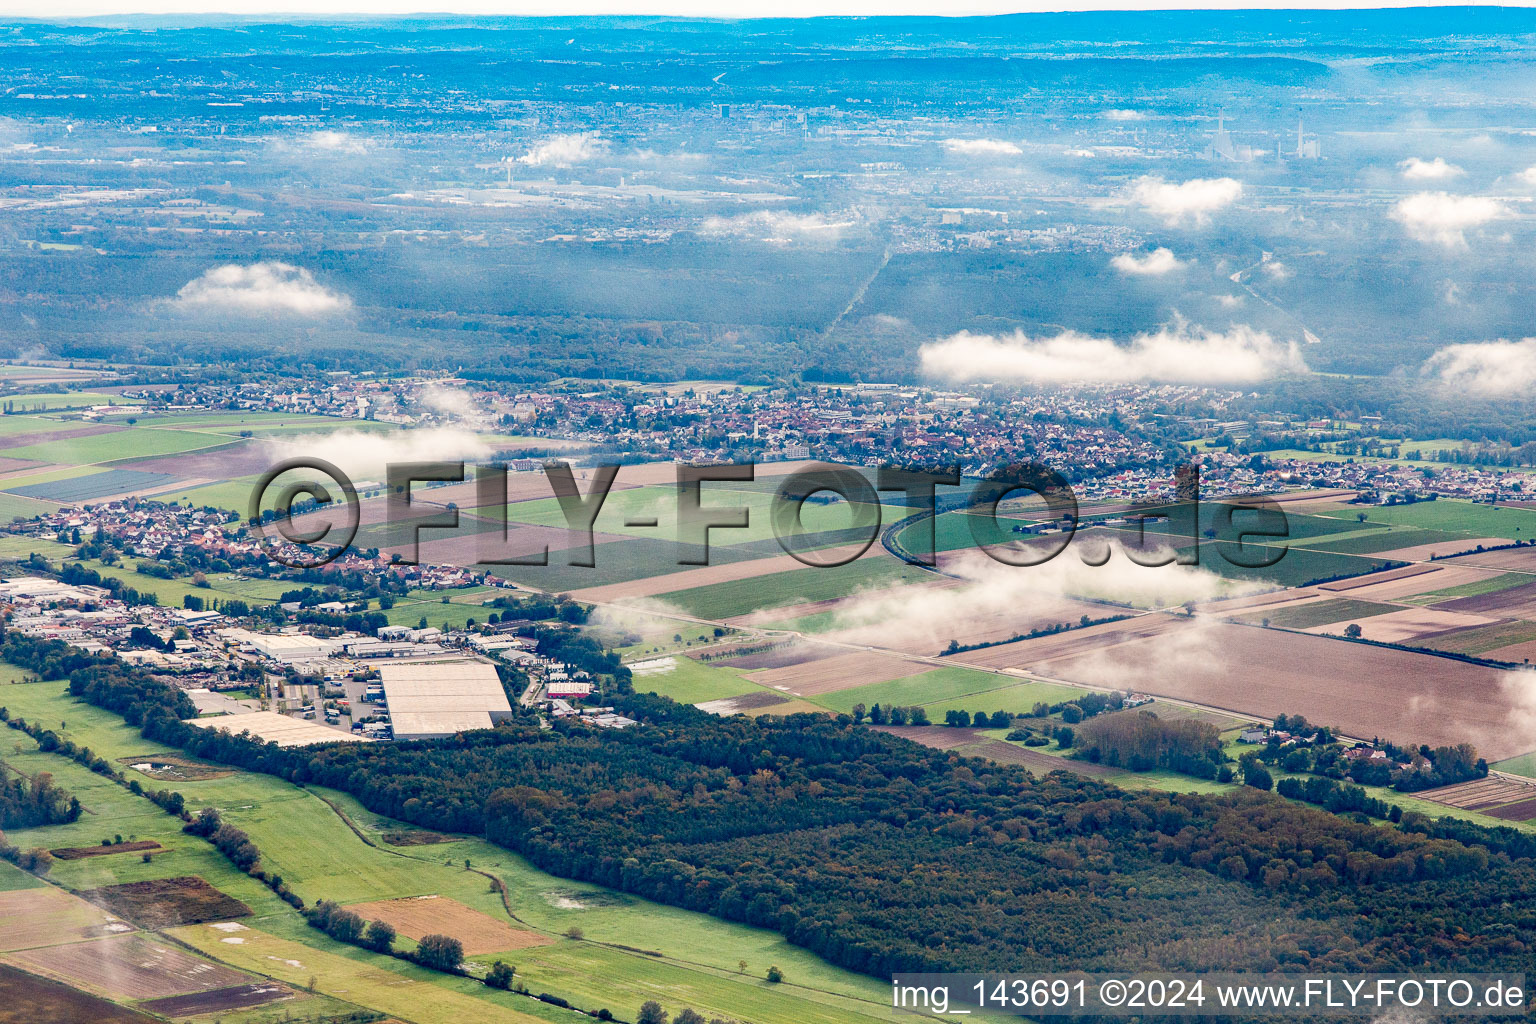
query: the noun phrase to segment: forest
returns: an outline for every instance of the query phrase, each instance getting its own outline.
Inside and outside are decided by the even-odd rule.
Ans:
[[[1162,969],[1415,971],[1431,969],[1521,970],[1536,928],[1536,840],[1520,832],[1405,814],[1397,826],[1366,824],[1251,789],[1220,796],[1126,791],[1061,772],[1037,778],[1022,769],[938,751],[826,716],[720,718],[650,695],[619,698],[620,709],[644,724],[627,730],[512,725],[437,741],[337,745],[287,750],[179,722],[184,697],[120,662],[62,654],[62,644],[8,636],[0,654],[34,671],[70,663],[69,691],[136,721],[150,739],[180,745],[197,756],[349,792],[374,811],[433,830],[481,834],[557,875],[591,881],[658,901],[772,929],[839,965],[874,975],[920,970]]]
[[[0,829],[9,828],[25,829],[37,826],[73,822],[83,813],[79,800],[57,785],[47,772],[30,776],[8,777],[12,770],[0,761]]]

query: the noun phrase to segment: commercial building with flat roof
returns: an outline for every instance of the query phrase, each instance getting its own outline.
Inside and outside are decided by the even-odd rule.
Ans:
[[[396,739],[422,739],[446,736],[468,730],[489,728],[512,716],[512,710],[494,665],[467,659],[444,661],[382,664],[379,669],[389,716]]]

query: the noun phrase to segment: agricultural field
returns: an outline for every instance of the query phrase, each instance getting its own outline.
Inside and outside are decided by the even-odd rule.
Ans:
[[[1334,723],[1347,735],[1439,744],[1472,741],[1492,760],[1517,754],[1527,742],[1520,738],[1517,683],[1510,672],[1425,655],[1306,634],[1195,619],[1154,636],[1037,664],[1043,676],[1099,686],[1125,685],[1126,679],[1145,692],[1267,718],[1283,713],[1302,713],[1312,720]],[[1414,680],[1414,700],[1405,697],[1403,680]]]
[[[507,851],[476,839],[453,836],[429,845],[391,846],[384,837],[410,828],[370,813],[342,794],[237,772],[219,777],[175,782],[191,807],[218,806],[227,821],[249,832],[269,868],[280,872],[307,901],[325,898],[356,905],[434,895],[519,934],[536,933],[544,944],[498,954],[539,986],[594,1010],[606,1004],[629,1020],[647,998],[660,998],[669,1009],[752,1007],[754,1024],[880,1020],[886,987],[875,980],[833,968],[778,936],[541,873]],[[93,857],[54,865],[59,880],[83,889],[186,876],[196,876],[252,908],[253,917],[175,928],[170,933],[223,965],[269,977],[301,991],[314,976],[318,993],[280,1004],[294,1013],[330,999],[369,1007],[415,1024],[480,1020],[494,1006],[497,1020],[562,1021],[569,1013],[517,996],[495,994],[476,983],[434,974],[333,942],[307,926],[265,888],[231,869],[205,842],[181,834],[179,820],[60,756],[43,754],[22,735],[31,752],[6,758],[24,771],[49,770],[86,805],[88,813],[76,824],[11,832],[11,840],[25,845],[88,846],[115,831],[164,846],[147,865],[137,855]],[[60,682],[0,685],[0,705],[31,718],[64,723],[60,733],[114,760],[144,757],[145,741],[113,715],[68,699]],[[771,988],[761,978],[768,965],[779,964],[789,980]],[[594,956],[605,965],[602,976],[577,974]],[[490,889],[485,872],[505,883],[506,897]],[[563,936],[574,925],[585,934],[579,943]],[[631,952],[625,946],[652,950],[656,955]]]
[[[1026,712],[1038,701],[1050,703],[1069,699],[1081,692],[1065,687],[1020,682],[1017,677],[967,668],[932,668],[909,676],[822,694],[809,699],[833,711],[849,712],[855,704],[891,706],[896,705],[921,705],[928,709],[930,720],[942,720],[944,711],[951,709]]]
[[[84,409],[92,406],[107,405],[125,406],[143,404],[137,399],[126,399],[119,395],[86,391],[39,391],[29,393],[4,396],[3,401],[10,404],[13,414],[46,412],[70,409]]]
[[[152,1024],[157,1018],[129,1009],[58,983],[39,978],[0,963],[0,1024]]]
[[[863,590],[932,581],[934,574],[889,556],[873,555],[833,568],[807,567],[683,590],[658,594],[655,599],[690,615],[727,619],[760,611],[800,604],[837,600]]]
[[[1284,628],[1305,629],[1330,623],[1355,620],[1383,614],[1396,610],[1395,606],[1345,598],[1339,598],[1307,603],[1301,605],[1264,612],[1257,611],[1240,616],[1242,621],[1251,622],[1267,621],[1271,626]]]
[[[669,655],[645,660],[631,666],[634,673],[633,684],[636,692],[656,692],[680,703],[696,703],[740,695],[756,689],[757,683],[730,669],[679,655]]]
[[[368,921],[378,920],[394,926],[398,934],[416,941],[429,934],[443,934],[459,940],[468,956],[503,952],[550,944],[555,940],[537,932],[512,927],[505,922],[446,897],[427,895],[363,903],[349,904],[346,908]]]
[[[1368,509],[1368,521],[1395,527],[1408,527],[1473,537],[1496,537],[1512,541],[1536,538],[1536,510],[1475,503],[1456,499],[1440,499],[1435,501],[1393,506],[1374,506]],[[1324,513],[1329,519],[1337,514]]]

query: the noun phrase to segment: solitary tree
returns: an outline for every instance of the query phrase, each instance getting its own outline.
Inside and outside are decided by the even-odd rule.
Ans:
[[[662,1008],[659,1003],[653,1000],[649,1000],[642,1004],[635,1024],[667,1024],[668,1015]]]

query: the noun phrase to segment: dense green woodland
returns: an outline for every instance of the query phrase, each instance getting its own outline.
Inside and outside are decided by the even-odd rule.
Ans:
[[[67,675],[71,693],[122,714],[153,739],[179,744],[195,755],[351,793],[374,811],[436,830],[480,833],[556,874],[596,882],[663,902],[770,928],[838,964],[879,976],[897,970],[1170,969],[1525,970],[1536,925],[1536,839],[1514,830],[1405,816],[1402,827],[1373,826],[1250,790],[1223,796],[1128,792],[1063,773],[1036,779],[1020,769],[934,750],[824,716],[725,720],[652,696],[625,697],[622,709],[647,723],[631,730],[507,728],[429,742],[353,744],[290,750],[186,726],[187,699],[134,668],[55,643],[7,636],[0,656],[45,676]]]
[[[11,828],[21,829],[44,825],[75,822],[83,811],[78,799],[56,785],[49,774],[43,773],[28,777],[6,777],[12,770],[0,761],[0,829]]]

